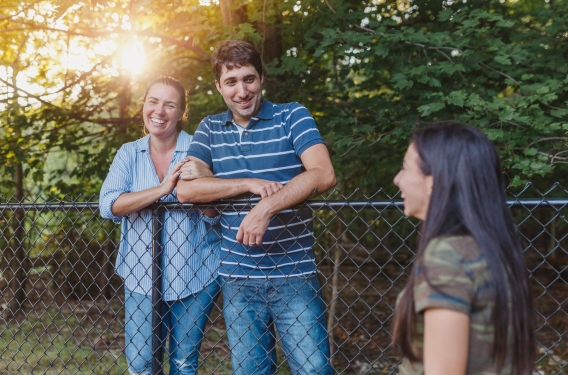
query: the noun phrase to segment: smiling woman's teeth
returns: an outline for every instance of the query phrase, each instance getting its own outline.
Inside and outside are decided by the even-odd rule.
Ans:
[[[151,121],[158,124],[163,124],[167,121],[164,120],[161,120],[153,118],[151,118]]]

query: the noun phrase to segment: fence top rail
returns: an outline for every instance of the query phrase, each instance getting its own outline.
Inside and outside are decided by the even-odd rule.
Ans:
[[[328,200],[316,200],[306,202],[304,206],[315,210],[328,209],[334,209],[350,208],[359,210],[368,209],[403,209],[404,204],[402,200],[385,200],[363,201],[336,200],[332,201]],[[15,211],[23,210],[26,211],[43,211],[74,210],[78,211],[89,210],[93,211],[98,210],[99,202],[62,202],[52,203],[6,203],[0,204],[0,210]],[[254,204],[245,202],[212,202],[205,204],[200,204],[158,203],[154,204],[153,208],[160,210],[185,209],[200,208],[204,209],[214,207],[225,211],[249,209],[255,206]],[[508,199],[507,203],[510,208],[553,208],[561,210],[568,207],[568,198],[525,198],[521,199]]]

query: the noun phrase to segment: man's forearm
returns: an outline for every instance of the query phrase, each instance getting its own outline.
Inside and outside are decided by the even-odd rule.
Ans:
[[[196,203],[203,202],[209,202],[225,198],[230,198],[245,193],[251,193],[264,198],[273,194],[282,189],[283,185],[279,182],[253,178],[230,179],[226,179],[211,177],[203,177],[188,181],[179,180],[177,187],[177,197],[180,202],[192,202]]]
[[[294,178],[278,192],[261,200],[258,205],[271,217],[281,211],[297,205],[312,197],[320,194],[335,186],[336,180],[333,171],[325,168],[316,168],[304,172]]]
[[[329,168],[316,168],[310,169],[294,178],[285,186],[280,190],[272,195],[264,198],[250,211],[242,221],[236,236],[237,243],[238,242],[250,245],[262,245],[263,241],[263,237],[268,227],[271,217],[281,211],[299,204],[316,194],[322,193],[335,185],[336,181],[332,166]]]
[[[179,181],[177,185],[177,197],[179,201],[183,203],[190,202],[196,203],[205,202],[212,202],[223,198],[227,198],[249,192],[250,188],[249,187],[248,179],[225,179],[213,177],[204,177],[189,181]]]

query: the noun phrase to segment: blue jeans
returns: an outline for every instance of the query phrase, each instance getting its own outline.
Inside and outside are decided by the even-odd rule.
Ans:
[[[220,288],[219,282],[216,280],[199,292],[180,300],[162,302],[163,331],[163,343],[168,331],[170,335],[169,348],[170,375],[188,375],[197,373],[199,351],[205,328],[210,313],[219,294]],[[143,375],[151,375],[152,349],[152,297],[133,292],[125,288],[125,323],[126,345],[125,352],[130,374]]]
[[[266,279],[254,279],[221,277],[224,305],[223,310],[231,352],[233,375],[274,375],[277,370],[275,346],[276,340],[274,329],[278,332],[279,340],[292,374],[333,374],[334,372],[329,362],[330,351],[325,319],[325,308],[319,292],[320,288],[316,275],[305,277],[297,277]]]

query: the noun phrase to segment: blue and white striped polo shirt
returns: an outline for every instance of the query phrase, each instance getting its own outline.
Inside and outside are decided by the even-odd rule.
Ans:
[[[285,184],[304,171],[300,156],[309,147],[324,142],[309,111],[299,103],[275,104],[263,100],[260,111],[244,129],[233,122],[232,114],[230,110],[220,114],[209,116],[202,120],[196,132],[188,154],[198,158],[207,163],[217,178],[257,178],[280,182]],[[236,235],[241,222],[249,211],[224,211],[221,216],[223,239],[221,249],[221,266],[218,274],[229,277],[273,278],[313,274],[316,268],[312,247],[314,242],[311,210],[289,210],[281,212],[271,219],[268,229],[263,238],[263,246],[245,246],[236,242]],[[229,199],[233,202],[257,202],[261,197],[247,194]]]

